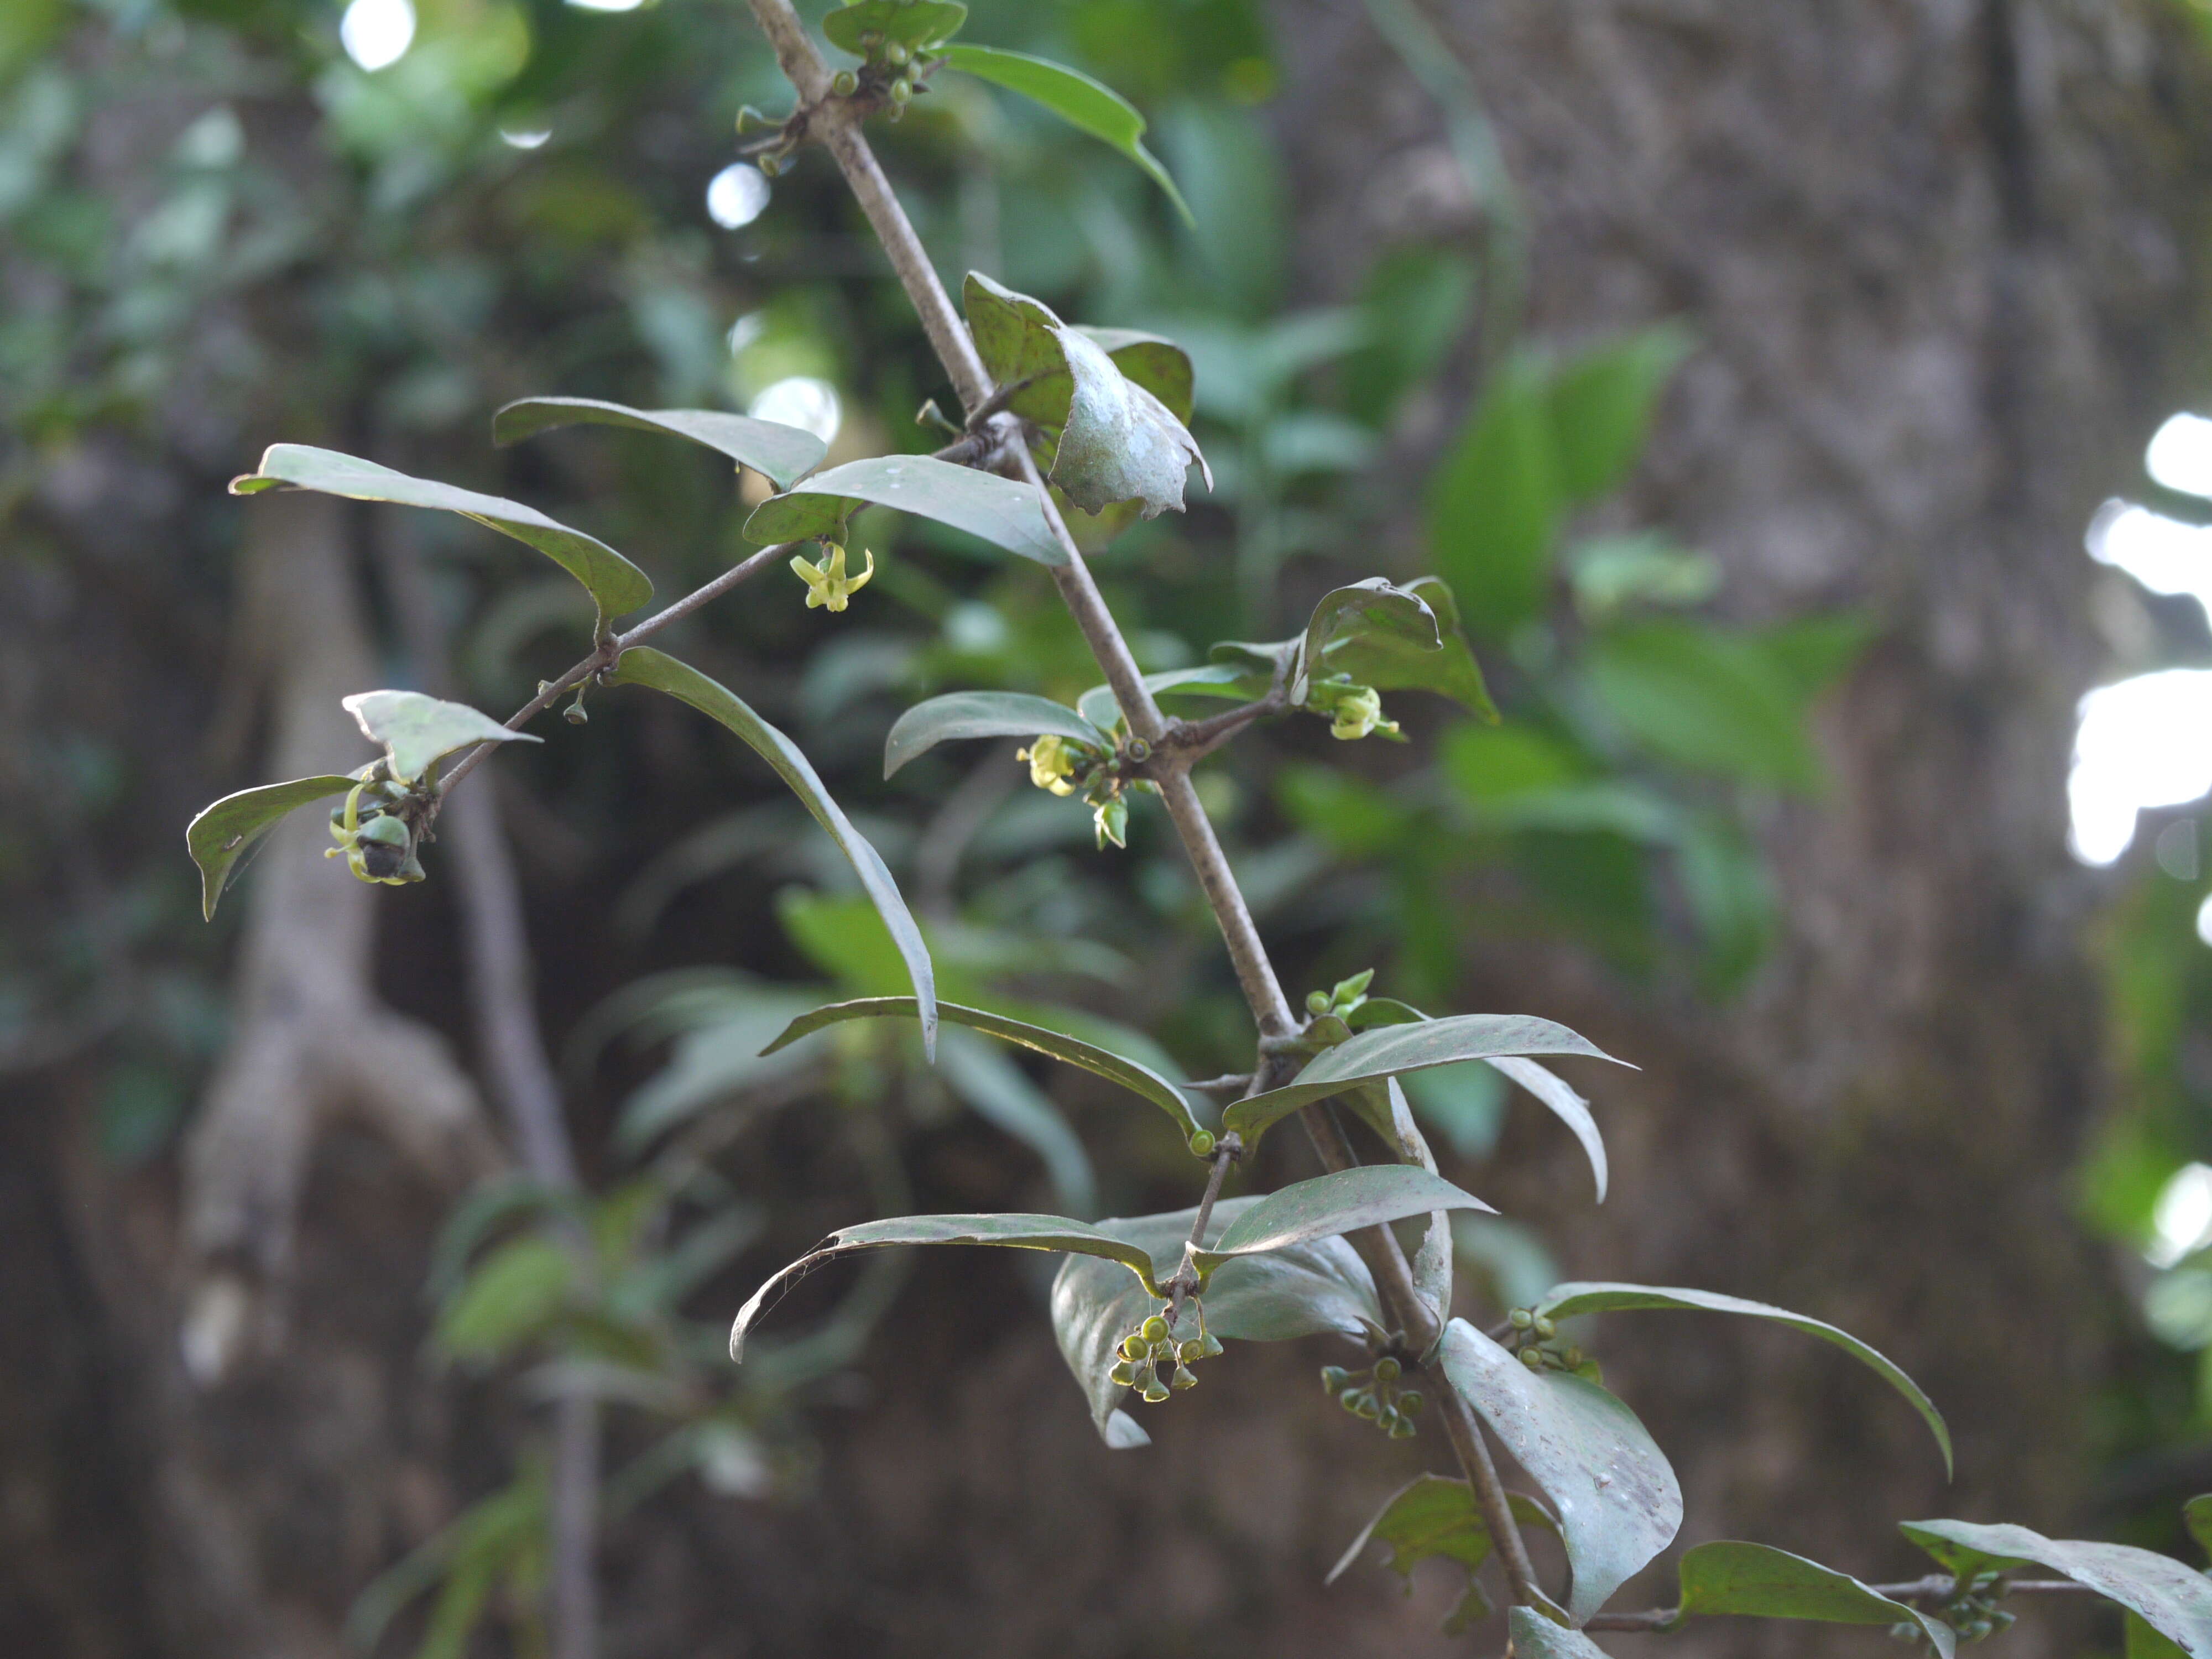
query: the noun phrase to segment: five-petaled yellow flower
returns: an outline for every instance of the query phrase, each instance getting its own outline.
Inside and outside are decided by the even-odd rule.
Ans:
[[[872,550],[864,550],[866,566],[858,575],[848,577],[846,573],[846,550],[834,543],[823,543],[826,554],[818,566],[797,555],[790,562],[790,568],[805,582],[808,591],[805,603],[808,608],[825,608],[834,613],[847,610],[850,595],[866,585],[872,575],[874,568]]]

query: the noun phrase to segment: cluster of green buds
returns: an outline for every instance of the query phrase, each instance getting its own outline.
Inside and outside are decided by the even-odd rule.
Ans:
[[[1510,1310],[1508,1344],[1525,1366],[1535,1372],[1554,1370],[1571,1373],[1592,1381],[1599,1380],[1598,1365],[1577,1346],[1559,1341],[1553,1320],[1528,1307]]]
[[[1954,1630],[1961,1641],[1977,1643],[2007,1628],[2014,1622],[2015,1615],[1997,1605],[2004,1591],[2000,1568],[1988,1568],[1959,1577],[1950,1597],[1936,1611],[1939,1617]],[[1926,1632],[1916,1622],[1902,1621],[1888,1630],[1892,1638],[1911,1644],[1926,1640]]]
[[[1092,810],[1097,846],[1126,848],[1127,814],[1127,792],[1134,789],[1157,789],[1148,780],[1126,778],[1114,763],[1120,758],[1139,764],[1150,757],[1150,745],[1140,738],[1132,738],[1114,757],[1078,739],[1047,733],[1017,752],[1016,760],[1028,763],[1032,785],[1064,798],[1079,793]]]
[[[1334,1364],[1322,1369],[1322,1387],[1347,1411],[1365,1420],[1374,1422],[1392,1438],[1411,1438],[1417,1431],[1414,1419],[1425,1407],[1425,1396],[1417,1389],[1400,1387],[1403,1366],[1397,1358],[1386,1354],[1376,1359],[1370,1369],[1357,1372]]]
[[[825,608],[834,614],[847,610],[851,595],[866,585],[875,573],[872,550],[863,549],[866,567],[856,575],[848,576],[846,549],[834,543],[823,542],[823,555],[819,563],[810,562],[802,556],[793,556],[789,567],[807,585],[806,608]]]
[[[1367,1001],[1366,993],[1376,975],[1371,968],[1340,981],[1328,991],[1316,990],[1309,994],[1304,1003],[1310,1019],[1304,1035],[1316,1044],[1331,1046],[1347,1041],[1352,1033],[1346,1018]]]
[[[1191,1366],[1222,1353],[1224,1345],[1206,1330],[1202,1305],[1194,1296],[1185,1303],[1183,1314],[1195,1316],[1195,1334],[1178,1339],[1174,1333],[1172,1304],[1164,1304],[1122,1338],[1117,1347],[1117,1358],[1108,1376],[1113,1383],[1135,1390],[1147,1404],[1165,1401],[1172,1392],[1195,1387],[1198,1379]]]
[[[385,884],[405,884],[426,878],[417,855],[416,820],[424,802],[420,793],[391,776],[387,761],[378,760],[352,774],[359,781],[330,814],[331,838],[338,844],[326,852],[326,858],[343,857],[353,874],[361,881]]]
[[[1330,735],[1340,740],[1356,740],[1373,734],[1400,742],[1405,739],[1397,722],[1383,719],[1380,696],[1375,689],[1353,683],[1346,676],[1336,675],[1315,680],[1309,688],[1305,705],[1309,711],[1331,718]]]

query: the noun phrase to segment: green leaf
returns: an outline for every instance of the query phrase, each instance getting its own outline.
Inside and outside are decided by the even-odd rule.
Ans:
[[[1224,1126],[1252,1143],[1274,1121],[1306,1103],[1341,1092],[1358,1085],[1467,1060],[1546,1054],[1571,1054],[1611,1059],[1577,1034],[1553,1022],[1528,1016],[1465,1015],[1366,1030],[1314,1060],[1291,1085],[1237,1101],[1224,1113]]]
[[[1474,1576],[1492,1553],[1493,1540],[1467,1480],[1425,1473],[1393,1494],[1340,1557],[1323,1582],[1332,1584],[1358,1559],[1371,1541],[1389,1545],[1393,1553],[1386,1565],[1410,1583],[1413,1569],[1424,1560],[1440,1558],[1460,1563],[1467,1575],[1467,1593],[1443,1626],[1445,1634],[1458,1635],[1489,1612],[1489,1604]],[[1508,1508],[1518,1522],[1557,1534],[1557,1522],[1547,1510],[1523,1493],[1507,1493]]]
[[[851,462],[813,477],[761,504],[748,520],[743,533],[752,542],[766,544],[817,539],[842,542],[847,518],[866,501],[927,517],[975,536],[994,546],[1053,568],[1066,563],[1067,556],[1048,527],[1037,492],[1027,485],[926,456],[885,456]]]
[[[1582,503],[1607,494],[1626,481],[1644,447],[1653,406],[1694,343],[1686,331],[1676,325],[1664,324],[1628,333],[1569,362],[1556,372],[1550,394],[1550,412],[1558,461],[1558,484],[1568,501]]]
[[[1449,586],[1437,576],[1422,576],[1398,589],[1423,603],[1433,617],[1439,638],[1439,647],[1431,650],[1413,639],[1372,630],[1335,641],[1324,651],[1323,665],[1328,672],[1344,672],[1354,682],[1382,690],[1424,690],[1442,695],[1486,721],[1495,723],[1499,717],[1487,691],[1481,671],[1461,629],[1457,603]]]
[[[1516,356],[1499,365],[1467,423],[1435,475],[1429,496],[1428,528],[1431,551],[1476,631],[1496,638],[1543,611],[1553,544],[1565,507],[1546,368],[1533,356]]]
[[[947,1003],[938,1006],[942,1018],[1082,1067],[1116,1083],[1163,1108],[1187,1138],[1200,1129],[1182,1091],[1165,1078],[1145,1066],[1076,1037],[979,1009]],[[792,1022],[762,1053],[770,1054],[819,1030],[852,1019],[915,1017],[917,1009],[914,998],[883,997],[853,1000],[820,1007]]]
[[[1164,191],[1187,224],[1194,222],[1190,211],[1165,167],[1141,142],[1147,125],[1142,114],[1115,91],[1088,76],[1050,60],[1014,52],[969,45],[954,45],[942,54],[948,66],[974,75],[1034,100],[1073,126],[1117,149],[1147,173]]]
[[[1533,1371],[1510,1352],[1462,1320],[1454,1319],[1446,1328],[1441,1350],[1442,1366],[1453,1386],[1497,1435],[1547,1498],[1557,1516],[1573,1575],[1568,1612],[1577,1625],[1587,1622],[1619,1588],[1672,1542],[1682,1519],[1681,1493],[1674,1472],[1633,1412],[1602,1388],[1574,1375]]]
[[[352,789],[357,780],[350,776],[324,775],[243,790],[216,800],[194,817],[187,829],[187,848],[202,873],[204,919],[211,920],[220,896],[241,861],[295,808]]]
[[[1382,1328],[1383,1316],[1367,1269],[1347,1243],[1331,1236],[1262,1255],[1225,1261],[1213,1276],[1201,1300],[1209,1332],[1226,1340],[1275,1341],[1332,1333],[1356,1338]],[[1158,1308],[1159,1298],[1102,1260],[1071,1255],[1054,1279],[1051,1298],[1052,1319],[1060,1351],[1090,1403],[1094,1423],[1110,1448],[1123,1449],[1146,1444],[1150,1437],[1121,1407],[1128,1392],[1109,1379],[1115,1343]],[[1166,1214],[1103,1221],[1098,1225],[1161,1261],[1179,1259],[1197,1215],[1194,1208]],[[1205,1242],[1211,1243],[1262,1200],[1241,1198],[1219,1201],[1210,1218]]]
[[[957,33],[967,16],[967,7],[952,0],[860,0],[860,3],[843,5],[825,15],[821,25],[824,37],[842,50],[864,58],[872,56],[860,37],[865,33],[876,32],[915,51],[933,47]]]
[[[2024,1527],[2009,1524],[1981,1525],[1950,1519],[1900,1523],[1900,1531],[1954,1572],[2031,1563],[2051,1570],[2131,1610],[2194,1659],[2212,1659],[2212,1578],[2172,1558],[2133,1547],[2102,1542],[2051,1540]]]
[[[2191,1498],[2182,1508],[2185,1528],[2201,1549],[2212,1557],[2212,1493]]]
[[[948,1085],[980,1117],[1038,1154],[1059,1200],[1070,1210],[1089,1213],[1097,1208],[1096,1179],[1086,1152],[1055,1103],[1000,1051],[962,1030],[944,1032],[938,1062]]]
[[[786,736],[721,685],[676,659],[647,647],[624,652],[609,677],[610,683],[645,685],[677,698],[720,722],[767,760],[846,854],[896,945],[915,990],[925,1051],[933,1056],[937,1021],[933,971],[926,944],[880,854],[849,821],[802,751]]]
[[[1514,1652],[1518,1659],[1607,1659],[1603,1650],[1579,1631],[1564,1628],[1527,1607],[1516,1607],[1510,1609],[1509,1620]]]
[[[663,1133],[714,1103],[790,1073],[804,1062],[804,1055],[764,1060],[759,1052],[774,1035],[811,1005],[812,999],[794,991],[763,988],[732,999],[719,1017],[677,1037],[667,1064],[632,1093],[623,1103],[616,1135],[617,1147],[635,1154]]]
[[[2124,1613],[2124,1659],[2186,1659],[2185,1650],[2157,1632],[2134,1612],[2126,1610]]]
[[[1589,1110],[1588,1101],[1553,1073],[1529,1060],[1510,1057],[1490,1058],[1486,1063],[1515,1082],[1545,1105],[1570,1128],[1582,1146],[1590,1164],[1595,1185],[1595,1200],[1603,1203],[1608,1187],[1608,1163],[1602,1136]]]
[[[1017,388],[1007,406],[1048,430],[1052,448],[1048,470],[1052,483],[1085,514],[1099,514],[1119,504],[1135,501],[1145,519],[1184,507],[1185,474],[1194,460],[1211,481],[1205,458],[1181,421],[1157,396],[1127,378],[1100,343],[1066,325],[1046,306],[971,271],[965,283],[963,301],[986,368],[1002,387]]]
[[[1952,1659],[1957,1637],[1950,1626],[1881,1595],[1854,1577],[1787,1552],[1755,1543],[1717,1540],[1694,1547],[1683,1556],[1680,1567],[1682,1616],[1729,1614],[1860,1625],[1917,1624],[1942,1659]]]
[[[504,447],[549,429],[584,423],[617,426],[682,437],[713,449],[769,478],[778,489],[785,489],[822,463],[828,447],[814,434],[796,428],[726,411],[701,410],[643,410],[613,403],[580,398],[542,397],[514,401],[500,409],[494,416],[494,442]]]
[[[1188,352],[1169,338],[1139,331],[1076,325],[1077,331],[1101,347],[1126,378],[1155,396],[1178,421],[1187,423],[1192,416],[1194,398],[1194,371]]]
[[[284,485],[350,499],[394,503],[455,512],[538,549],[563,568],[586,588],[598,605],[601,624],[643,605],[653,592],[649,578],[621,555],[594,538],[559,524],[527,506],[407,475],[341,453],[299,445],[275,445],[264,452],[258,472],[234,479],[231,493],[247,495]]]
[[[1293,1184],[1266,1196],[1240,1216],[1211,1247],[1193,1252],[1202,1280],[1223,1261],[1238,1256],[1265,1254],[1297,1244],[1438,1211],[1466,1209],[1492,1212],[1492,1207],[1429,1170],[1403,1164],[1365,1165],[1326,1174]]]
[[[1907,1374],[1870,1346],[1832,1325],[1767,1304],[1705,1291],[1601,1282],[1574,1282],[1554,1286],[1547,1295],[1540,1310],[1556,1319],[1591,1313],[1642,1309],[1706,1310],[1759,1318],[1779,1323],[1842,1348],[1878,1374],[1909,1401],[1923,1419],[1942,1451],[1948,1475],[1952,1468],[1952,1447],[1948,1430],[1938,1410]]]
[[[1056,734],[1108,752],[1113,749],[1113,738],[1065,705],[1033,695],[996,691],[967,691],[939,696],[909,708],[894,723],[884,742],[884,777],[889,778],[905,765],[942,742],[961,739]]]
[[[455,751],[483,742],[543,741],[537,737],[514,731],[471,707],[410,691],[388,690],[349,696],[340,701],[368,739],[386,748],[390,771],[402,782],[412,784],[427,779],[438,762]]]
[[[820,1246],[772,1276],[746,1302],[734,1322],[730,1340],[731,1359],[741,1363],[745,1339],[763,1312],[771,1296],[830,1258],[859,1250],[894,1245],[969,1244],[1075,1253],[1117,1262],[1127,1267],[1155,1300],[1159,1298],[1153,1259],[1146,1249],[1091,1224],[1066,1217],[1027,1213],[938,1215],[898,1218],[858,1224],[833,1232]]]
[[[478,1361],[496,1360],[556,1317],[565,1306],[575,1266],[568,1251],[548,1239],[533,1236],[514,1239],[488,1255],[466,1278],[440,1313],[435,1331],[436,1344],[448,1355]]]
[[[1584,660],[1584,673],[1608,714],[1631,737],[1659,756],[1679,764],[1784,789],[1812,793],[1824,787],[1826,773],[1806,728],[1807,696],[1754,635],[1682,621],[1656,621],[1608,629],[1594,636]]]

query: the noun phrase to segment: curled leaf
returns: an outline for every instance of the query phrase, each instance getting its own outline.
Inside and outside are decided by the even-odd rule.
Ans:
[[[406,690],[386,690],[353,695],[342,699],[342,706],[353,714],[364,736],[385,747],[391,772],[400,782],[411,784],[424,779],[436,763],[454,751],[482,742],[543,741],[535,736],[514,731],[472,708]]]

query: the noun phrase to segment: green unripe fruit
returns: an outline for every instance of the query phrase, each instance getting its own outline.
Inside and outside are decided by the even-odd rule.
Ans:
[[[1425,1397],[1419,1390],[1406,1390],[1399,1395],[1396,1403],[1401,1414],[1409,1418],[1419,1414],[1425,1406]]]
[[[1220,1355],[1224,1351],[1224,1345],[1209,1332],[1201,1336],[1201,1358],[1210,1358]]]
[[[1169,1328],[1167,1321],[1162,1316],[1156,1314],[1146,1319],[1140,1328],[1140,1334],[1146,1341],[1155,1343],[1163,1340],[1168,1335]]]
[[[839,71],[833,79],[833,89],[837,95],[849,97],[858,90],[858,77],[851,70]]]
[[[1172,1376],[1170,1387],[1178,1391],[1196,1386],[1198,1379],[1187,1366],[1178,1365]]]
[[[1384,1409],[1372,1394],[1363,1391],[1358,1395],[1354,1413],[1364,1420],[1377,1421]]]
[[[1373,1373],[1377,1381],[1387,1382],[1395,1381],[1402,1372],[1401,1364],[1395,1358],[1386,1355],[1376,1361],[1373,1368]]]
[[[1534,1322],[1533,1312],[1526,1308],[1515,1308],[1509,1313],[1509,1322],[1514,1329],[1524,1331],[1529,1329]]]
[[[1156,1376],[1143,1389],[1141,1396],[1146,1403],[1158,1403],[1169,1398],[1170,1389],[1167,1385],[1161,1383]]]
[[[563,719],[571,725],[580,726],[588,722],[588,713],[581,702],[570,704],[563,712]]]
[[[1191,1153],[1200,1158],[1210,1158],[1215,1152],[1217,1145],[1216,1137],[1209,1131],[1200,1129],[1190,1137],[1188,1144]]]
[[[1585,1357],[1582,1350],[1577,1346],[1571,1346],[1565,1352],[1563,1357],[1563,1364],[1567,1370],[1577,1369],[1583,1362]]]
[[[1124,1358],[1132,1361],[1139,1360],[1146,1357],[1150,1346],[1139,1334],[1133,1334],[1123,1339],[1120,1346],[1120,1351]]]
[[[1202,1358],[1204,1355],[1202,1344],[1196,1339],[1184,1340],[1176,1348],[1175,1356],[1180,1362],[1187,1364]]]
[[[1372,1406],[1371,1399],[1362,1390],[1354,1389],[1346,1390],[1339,1396],[1340,1404],[1347,1411],[1356,1415],[1361,1414],[1361,1407],[1364,1403]]]
[[[1387,1431],[1394,1428],[1401,1419],[1399,1412],[1393,1406],[1386,1405],[1381,1407],[1376,1420],[1378,1425]]]
[[[1540,1339],[1547,1341],[1557,1336],[1556,1324],[1547,1317],[1540,1315],[1534,1316],[1533,1323],[1535,1333]]]
[[[1540,1350],[1532,1347],[1520,1350],[1520,1358],[1524,1364],[1534,1372],[1544,1370],[1544,1357]]]
[[[884,53],[885,59],[895,67],[902,67],[909,62],[912,55],[910,48],[902,41],[893,40],[886,45]]]
[[[1350,1374],[1346,1368],[1335,1365],[1322,1367],[1321,1376],[1324,1389],[1333,1395],[1340,1395],[1351,1382]]]
[[[1319,1016],[1328,1013],[1332,1006],[1331,999],[1326,992],[1315,991],[1309,994],[1305,1005],[1310,1015]]]
[[[1391,1425],[1388,1431],[1389,1437],[1393,1439],[1413,1437],[1419,1432],[1414,1425],[1401,1416],[1400,1419]]]
[[[893,82],[890,88],[890,94],[894,105],[903,106],[911,100],[914,92],[914,86],[909,79],[902,76]]]
[[[1109,1381],[1119,1386],[1126,1387],[1133,1385],[1135,1379],[1135,1367],[1132,1362],[1125,1358],[1117,1362],[1109,1371]]]

